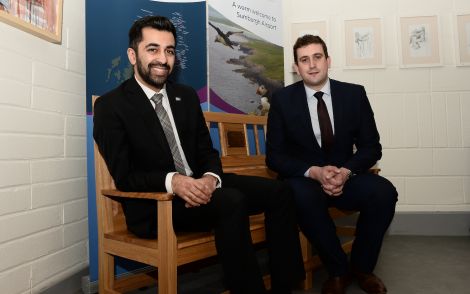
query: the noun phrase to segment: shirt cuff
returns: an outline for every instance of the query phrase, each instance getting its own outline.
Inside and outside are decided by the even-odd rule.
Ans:
[[[172,179],[175,174],[177,174],[177,172],[171,172],[167,174],[165,180],[165,187],[168,193],[174,194],[173,190],[172,189]]]
[[[216,174],[211,172],[207,172],[203,174],[206,175],[210,175],[216,178],[217,180],[216,188],[221,188],[222,182],[221,183],[221,178]]]
[[[309,173],[310,167],[309,170],[308,168],[304,174],[304,178],[305,177],[309,178]]]

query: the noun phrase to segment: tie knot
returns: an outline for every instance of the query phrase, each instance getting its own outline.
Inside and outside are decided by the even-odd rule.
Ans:
[[[163,96],[163,94],[159,93],[155,93],[150,99],[156,104],[157,104],[161,103]]]
[[[322,99],[322,97],[324,93],[321,91],[319,91],[314,94],[314,95],[318,100]]]

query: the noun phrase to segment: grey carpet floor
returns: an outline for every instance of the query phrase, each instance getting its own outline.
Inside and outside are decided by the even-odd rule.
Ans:
[[[416,236],[401,236],[393,235],[385,238],[381,254],[375,273],[385,282],[390,294],[465,294],[470,293],[470,237],[438,237]],[[221,293],[223,287],[221,270],[219,265],[213,265],[195,272],[187,273],[180,276],[178,288],[180,294],[204,294]],[[314,285],[313,289],[293,291],[295,294],[312,293],[320,293],[321,284],[327,277],[325,270],[321,269],[314,273]],[[356,294],[365,293],[354,283],[348,289],[348,294]],[[143,294],[158,293],[155,287],[132,292],[132,294]],[[265,259],[262,253],[260,259]]]

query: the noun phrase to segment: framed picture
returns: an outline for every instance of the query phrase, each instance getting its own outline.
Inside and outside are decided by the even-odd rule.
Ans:
[[[61,43],[62,31],[62,14],[63,0],[0,0],[0,20],[17,28],[54,43]]]
[[[291,43],[288,49],[290,53],[297,39],[302,36],[308,34],[320,36],[325,42],[328,45],[327,21],[312,21],[310,22],[306,22],[292,23],[291,30]],[[291,68],[291,72],[295,72],[293,64],[294,64],[292,53],[289,54],[292,66]]]
[[[377,68],[384,67],[383,41],[382,20],[379,18],[371,18],[369,19],[345,20],[344,22],[345,60],[345,68]]]
[[[401,17],[399,30],[400,34],[399,40],[401,48],[400,53],[402,67],[422,67],[437,66],[441,65],[439,34],[438,16],[420,16],[418,17]]]
[[[457,38],[458,42],[457,47],[458,65],[470,65],[470,13],[465,15],[457,15],[456,19],[457,21]]]

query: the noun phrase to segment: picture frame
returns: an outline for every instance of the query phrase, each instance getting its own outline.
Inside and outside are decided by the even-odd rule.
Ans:
[[[1,21],[26,32],[53,43],[61,44],[62,38],[62,18],[63,0],[0,0],[0,21]]]
[[[368,18],[366,19],[360,19],[344,20],[344,36],[345,68],[357,69],[378,68],[384,68],[384,55],[382,19],[380,18]]]
[[[320,36],[325,42],[328,46],[328,28],[326,20],[320,20],[316,21],[302,22],[291,23],[291,43],[289,48],[293,48],[294,45],[298,37],[302,36],[306,34],[310,34]],[[291,72],[295,72],[294,66],[294,62],[292,52],[289,56],[289,60],[291,60]]]
[[[437,15],[425,16],[400,17],[399,26],[399,35],[401,67],[429,67],[442,65],[439,31],[439,24]]]
[[[457,38],[457,42],[456,46],[457,52],[457,65],[462,66],[466,66],[470,65],[470,14],[466,14],[462,15],[456,15]]]

